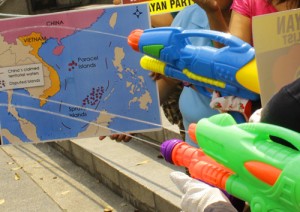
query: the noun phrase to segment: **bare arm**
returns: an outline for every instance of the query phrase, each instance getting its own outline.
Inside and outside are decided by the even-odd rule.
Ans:
[[[210,29],[228,33],[228,27],[230,15],[230,7],[231,3],[230,2],[229,4],[227,0],[222,0],[222,4],[220,1],[219,3],[215,0],[195,0],[195,4],[196,3],[203,9],[204,9],[207,15],[209,21],[210,27]]]
[[[180,83],[180,81],[170,78],[163,76],[161,76],[161,78],[157,80],[159,94],[160,104],[162,104],[167,100],[171,93],[175,90],[176,86]]]
[[[230,23],[229,28],[229,30],[232,35],[236,36],[241,39],[250,44],[252,43],[252,35],[251,22],[250,18],[249,18],[234,11],[232,11]]]
[[[154,27],[159,27],[170,26],[173,20],[173,16],[169,13],[164,13],[166,14],[152,15],[151,16],[151,26]]]
[[[224,0],[220,2],[219,2],[215,0],[194,0],[195,3],[199,5],[202,9],[204,9],[207,15],[211,30],[214,30],[227,33],[229,32],[229,26],[228,28],[229,23],[230,13],[230,3],[231,1]],[[224,45],[214,41],[214,45],[219,48],[224,46]]]
[[[210,29],[222,32],[229,33],[229,30],[228,25],[223,17],[223,16],[220,10],[216,11],[207,13],[207,15],[210,25]],[[224,46],[224,44],[213,41],[215,47],[220,48]]]
[[[250,18],[249,18],[234,11],[230,11],[230,6],[233,1],[225,0],[220,1],[214,0],[195,0],[195,4],[196,3],[205,10],[209,21],[210,27],[213,30],[229,33],[251,44],[252,42],[252,35],[251,22]],[[215,46],[220,48],[225,45],[215,42],[214,41]]]

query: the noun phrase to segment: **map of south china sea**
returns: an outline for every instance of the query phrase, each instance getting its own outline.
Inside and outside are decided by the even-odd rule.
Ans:
[[[149,73],[141,68],[139,62],[142,55],[131,48],[127,43],[127,37],[133,29],[146,29],[150,27],[148,4],[139,4],[138,5],[116,6],[105,7],[96,9],[86,9],[9,19],[0,19],[0,112],[1,136],[3,144],[60,140],[75,138],[93,137],[123,132],[139,132],[159,129],[161,124],[157,88],[155,82],[149,77]]]

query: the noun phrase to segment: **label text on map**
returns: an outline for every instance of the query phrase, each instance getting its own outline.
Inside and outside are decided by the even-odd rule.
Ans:
[[[48,39],[46,37],[38,36],[36,37],[29,37],[24,39],[24,42],[27,43],[31,43],[43,41],[46,41]]]
[[[86,113],[84,108],[74,107],[69,107],[69,116],[74,117],[82,117],[87,116],[87,113]]]
[[[95,60],[96,61],[99,59],[98,56],[93,56],[89,57],[78,57],[78,61],[77,59],[79,65],[78,66],[79,69],[93,68],[97,67],[96,66]]]
[[[27,65],[8,67],[0,68],[0,79],[1,77],[3,83],[1,84],[0,89],[0,90],[4,90],[20,88],[42,86],[44,85],[43,70],[42,64],[29,64],[31,65]]]
[[[46,24],[47,26],[51,26],[64,25],[64,22],[61,20],[55,20],[51,21],[47,21]]]

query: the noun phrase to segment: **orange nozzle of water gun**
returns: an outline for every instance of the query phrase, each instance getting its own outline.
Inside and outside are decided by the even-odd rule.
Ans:
[[[188,132],[190,137],[193,142],[197,144],[196,134],[196,130],[197,124],[195,123],[193,123],[189,125]]]
[[[228,179],[233,173],[231,170],[218,163],[213,159],[205,154],[201,149],[191,146],[185,142],[179,142],[173,147],[171,155],[172,163],[178,166],[183,166],[188,168],[192,178],[198,179],[203,181],[209,184],[225,190],[226,188],[226,183]]]
[[[138,52],[139,52],[139,42],[140,38],[144,31],[140,29],[136,29],[132,31],[128,37],[128,43],[132,48],[133,49]]]

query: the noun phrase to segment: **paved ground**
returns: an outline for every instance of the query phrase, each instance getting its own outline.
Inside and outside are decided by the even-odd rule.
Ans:
[[[174,212],[179,211],[180,193],[169,178],[169,173],[175,170],[183,170],[183,168],[169,164],[160,157],[159,147],[161,142],[168,137],[172,138],[178,134],[164,123],[165,128],[162,132],[146,133],[127,143],[121,143],[112,141],[108,138],[100,142],[98,138],[80,139],[69,141],[51,142],[39,144],[9,145],[0,147],[0,211],[8,212],[47,211],[105,211],[138,212],[149,211]]]
[[[134,211],[134,207],[117,195],[80,167],[76,165],[70,160],[47,143],[35,145],[29,144],[18,146],[5,146],[0,149],[0,165],[1,169],[0,182],[0,211],[16,212],[20,211],[24,212],[29,211],[103,211],[105,209],[113,208],[117,211]]]

